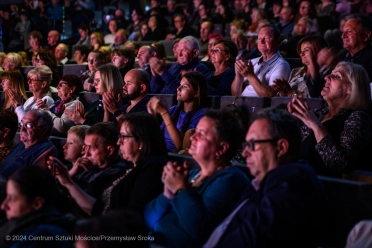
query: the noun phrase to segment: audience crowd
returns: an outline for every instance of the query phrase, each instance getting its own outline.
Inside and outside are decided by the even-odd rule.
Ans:
[[[4,51],[0,53],[0,203],[0,247],[7,247],[197,247],[333,247],[327,235],[332,224],[329,197],[322,182],[323,177],[339,180],[357,170],[372,174],[372,168],[368,162],[372,145],[372,0],[335,1],[243,0],[152,0],[147,11],[134,1],[123,8],[123,1],[77,0],[24,0],[22,4],[0,5],[0,21]],[[339,237],[350,248],[372,243],[368,230],[372,228],[372,222],[358,219],[348,238],[345,233]],[[249,99],[280,99],[285,103],[275,107],[261,106],[250,111],[237,103]],[[66,21],[72,24],[71,37],[66,38]],[[170,104],[163,100],[170,95],[177,104]],[[231,102],[223,105],[223,96],[231,96]],[[323,103],[319,109],[311,106],[314,101]],[[103,19],[97,23],[96,12],[102,13]],[[218,99],[220,106],[213,105],[210,99]]]

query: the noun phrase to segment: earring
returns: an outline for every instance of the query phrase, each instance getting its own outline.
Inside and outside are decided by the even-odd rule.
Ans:
[[[139,150],[142,150],[142,147],[139,147]]]

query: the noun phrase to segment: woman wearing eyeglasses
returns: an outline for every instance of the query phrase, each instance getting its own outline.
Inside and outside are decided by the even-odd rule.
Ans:
[[[211,61],[215,67],[215,71],[208,73],[206,76],[208,83],[208,95],[217,95],[221,96],[226,95],[231,95],[231,85],[235,77],[235,71],[233,67],[235,62],[236,57],[238,54],[238,49],[235,43],[231,41],[227,40],[218,40],[210,50],[210,54]]]
[[[201,168],[189,170],[187,163],[181,164],[168,162],[163,170],[162,180],[164,184],[164,192],[148,204],[145,210],[145,220],[152,231],[155,243],[165,247],[201,247],[213,230],[233,209],[245,189],[244,185],[249,185],[248,177],[239,169],[229,162],[243,142],[244,134],[236,118],[229,110],[207,110],[197,126],[196,131],[191,137],[191,145],[189,151],[195,161],[199,164]]]
[[[296,25],[301,18],[305,17],[311,19],[313,24],[312,27],[313,28],[309,31],[312,33],[317,32],[318,28],[317,27],[317,12],[315,6],[313,2],[308,0],[302,0],[299,5],[299,7],[296,14],[295,21],[294,21]]]
[[[26,101],[27,97],[24,87],[24,79],[21,73],[17,70],[12,70],[4,72],[0,75],[2,89],[5,93],[5,98],[1,99],[0,102],[0,110],[9,109],[13,111],[14,111],[15,107],[12,105],[12,101],[10,97],[11,94],[16,95],[20,95],[22,96],[24,101]]]
[[[52,51],[44,49],[43,49],[37,53],[35,61],[35,65],[38,66],[45,65],[49,67],[53,74],[52,75],[52,79],[50,85],[56,87],[58,83],[59,77],[59,72],[56,58]]]
[[[321,67],[317,60],[320,51],[324,48],[329,47],[326,41],[321,35],[309,35],[300,40],[297,45],[297,51],[301,58],[303,67],[295,68],[292,70],[288,81],[281,79],[274,80],[275,85],[271,86],[280,96],[292,96],[296,94],[301,97],[310,98],[317,98],[321,97],[321,92],[324,86],[326,75],[330,74],[331,70],[329,67]]]
[[[49,107],[55,102],[50,96],[50,85],[52,78],[52,72],[48,66],[42,65],[43,66],[38,66],[28,72],[27,79],[28,84],[29,88],[33,95],[24,102],[23,99],[24,97],[20,94],[10,91],[9,96],[14,107],[18,117],[18,120],[20,123],[24,115],[24,114],[32,109],[36,109],[40,108],[45,105]]]
[[[99,122],[106,121],[116,121],[115,116],[110,113],[104,106],[101,100],[101,97],[106,91],[116,98],[122,93],[124,82],[119,70],[117,67],[111,64],[106,64],[100,66],[94,70],[94,85],[96,92],[101,95],[99,100],[94,101],[89,105],[88,109],[85,113],[82,104],[77,104],[74,110],[66,109],[65,112],[68,118],[76,124],[92,125]]]
[[[59,162],[56,158],[51,158],[48,162],[49,165],[56,164],[56,176],[60,183],[69,190],[71,196],[76,202],[87,214],[92,215],[104,213],[110,210],[129,210],[138,212],[142,214],[148,202],[149,202],[162,192],[163,186],[161,180],[162,170],[167,158],[167,154],[163,136],[156,119],[148,113],[142,112],[136,112],[125,115],[120,122],[120,131],[117,143],[122,157],[129,165],[122,175],[110,184],[103,192],[102,196],[96,199],[84,192],[70,177],[66,167]]]
[[[328,176],[341,177],[341,173],[347,173],[355,169],[371,169],[369,164],[364,162],[368,160],[372,142],[372,122],[368,113],[364,111],[368,108],[371,100],[371,95],[370,82],[367,73],[363,67],[354,63],[340,62],[335,68],[330,75],[325,77],[326,82],[321,94],[327,104],[325,108],[314,110],[310,110],[306,102],[296,97],[288,104],[288,111],[303,122],[303,126],[301,131],[302,137],[301,158],[308,160],[318,174]]]
[[[60,80],[59,84],[57,85],[58,95],[60,99],[54,102],[54,104],[49,107],[45,104],[42,104],[40,107],[48,112],[51,116],[53,120],[53,136],[66,136],[67,132],[75,123],[68,118],[64,112],[67,108],[72,112],[78,104],[83,104],[78,100],[78,95],[83,89],[82,83],[79,77],[74,75],[64,75]]]

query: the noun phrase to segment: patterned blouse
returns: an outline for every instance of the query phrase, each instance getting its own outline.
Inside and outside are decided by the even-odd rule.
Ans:
[[[17,144],[13,141],[10,145],[2,147],[0,147],[0,165],[1,165],[10,152],[12,148]]]
[[[372,140],[372,121],[370,117],[366,112],[362,111],[350,110],[344,109],[331,119],[322,123],[329,133],[317,144],[313,131],[304,124],[301,129],[302,140],[301,157],[307,159],[317,172],[318,174],[332,176],[341,176],[341,173],[346,173],[356,169],[361,169],[372,170],[372,168],[364,167],[369,164],[363,163],[371,150]],[[314,113],[321,121],[328,112],[328,106],[314,111]]]

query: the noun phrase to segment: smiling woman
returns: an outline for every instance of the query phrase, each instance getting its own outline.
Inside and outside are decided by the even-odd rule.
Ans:
[[[295,97],[288,105],[288,109],[292,114],[303,122],[302,133],[302,147],[301,158],[308,160],[318,174],[323,175],[340,177],[342,173],[347,173],[355,169],[364,169],[371,170],[363,161],[367,161],[368,151],[372,150],[372,122],[368,114],[364,111],[369,105],[371,97],[370,83],[366,71],[362,66],[352,63],[344,62],[340,62],[332,72],[332,74],[326,77],[326,82],[321,94],[328,105],[324,108],[312,111],[305,102]]]
[[[52,135],[57,136],[66,136],[67,132],[75,123],[69,119],[67,115],[64,111],[68,109],[73,112],[75,108],[79,103],[82,107],[83,106],[78,97],[79,92],[81,92],[83,88],[82,83],[79,77],[74,75],[64,75],[57,86],[58,94],[59,98],[54,104],[49,107],[45,104],[41,107],[45,110],[51,115],[54,124],[53,129]]]

